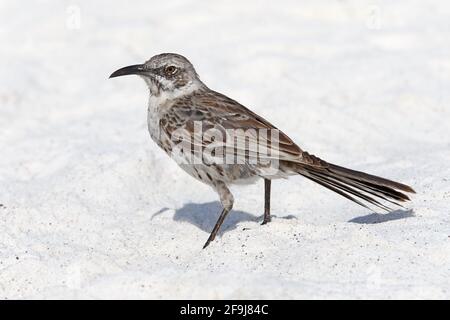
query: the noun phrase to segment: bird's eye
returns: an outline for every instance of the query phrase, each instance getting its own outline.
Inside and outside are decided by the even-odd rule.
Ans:
[[[168,75],[173,75],[177,73],[178,69],[174,66],[167,66],[165,69],[165,74]]]

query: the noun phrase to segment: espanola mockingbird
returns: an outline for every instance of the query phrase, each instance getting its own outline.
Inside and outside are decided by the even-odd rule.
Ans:
[[[215,238],[226,216],[232,208],[234,200],[228,186],[235,183],[252,183],[258,178],[263,178],[265,183],[265,207],[263,224],[270,222],[270,191],[272,179],[283,178],[293,175],[300,175],[317,183],[366,208],[368,204],[390,211],[385,202],[401,206],[399,203],[409,200],[408,196],[400,191],[414,193],[413,189],[407,185],[365,173],[334,165],[304,151],[286,135],[266,120],[237,102],[220,93],[211,90],[201,81],[192,64],[182,55],[170,53],[165,53],[154,56],[143,64],[134,65],[122,68],[111,74],[110,78],[133,74],[138,75],[144,79],[150,91],[148,107],[148,127],[151,138],[189,174],[198,180],[210,186],[218,193],[223,209],[217,222],[203,248],[207,247]]]

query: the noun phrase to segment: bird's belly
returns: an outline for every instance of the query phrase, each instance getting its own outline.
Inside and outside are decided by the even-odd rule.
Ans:
[[[232,184],[250,184],[255,182],[259,177],[254,171],[249,168],[245,165],[218,165],[196,164],[183,163],[178,165],[187,173],[198,180],[209,185],[213,185],[220,181],[226,183],[227,185]]]

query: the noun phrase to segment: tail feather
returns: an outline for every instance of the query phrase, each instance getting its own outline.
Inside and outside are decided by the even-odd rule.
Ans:
[[[407,185],[362,172],[349,169],[323,162],[323,166],[314,166],[303,164],[298,166],[297,172],[303,176],[333,191],[362,206],[370,209],[366,204],[370,204],[387,211],[391,211],[392,209],[380,201],[382,200],[398,206],[403,207],[399,202],[404,202],[410,200],[408,196],[399,190],[406,192],[415,193],[413,189]]]
[[[345,182],[341,182],[336,179],[333,179],[333,177],[328,176],[315,173],[314,171],[310,171],[309,174],[318,179],[324,184],[333,186],[344,192],[349,193],[375,206],[382,209],[387,211],[391,211],[391,209],[368,195],[360,191],[362,189],[352,184],[346,184]],[[364,207],[368,208],[365,204]],[[362,203],[357,203],[360,204]]]
[[[351,185],[368,193],[373,194],[384,200],[385,200],[394,204],[398,204],[391,200],[396,200],[402,202],[410,200],[408,196],[390,187],[387,187],[382,185],[378,185],[372,182],[362,181],[344,176],[331,172],[331,175],[327,176],[342,182]],[[319,171],[318,175],[319,174],[324,174]]]
[[[362,172],[346,168],[332,164],[329,164],[329,170],[343,176],[371,183],[375,183],[378,186],[384,186],[389,187],[411,193],[416,193],[410,186],[384,178],[372,175]]]
[[[336,188],[329,184],[317,179],[313,177],[307,176],[309,175],[305,175],[303,176],[333,191],[350,200],[370,210],[370,207],[369,207],[360,201],[351,196],[337,188]]]

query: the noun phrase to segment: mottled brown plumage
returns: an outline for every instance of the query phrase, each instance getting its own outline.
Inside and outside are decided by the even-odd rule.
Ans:
[[[404,192],[415,193],[411,187],[397,182],[331,164],[301,149],[289,137],[263,118],[232,99],[210,89],[201,82],[191,63],[185,58],[176,54],[161,54],[152,58],[144,64],[122,68],[111,75],[113,77],[128,74],[137,74],[144,78],[150,90],[150,98],[148,112],[148,125],[151,138],[178,163],[187,173],[216,190],[224,208],[204,248],[214,239],[223,221],[233,205],[233,197],[228,188],[232,183],[251,183],[257,178],[263,178],[265,182],[265,202],[264,223],[270,222],[270,183],[272,179],[283,178],[299,174],[321,185],[366,208],[370,205],[386,210],[391,210],[386,203],[398,205],[410,199]],[[229,143],[235,141],[244,141],[249,144]]]

